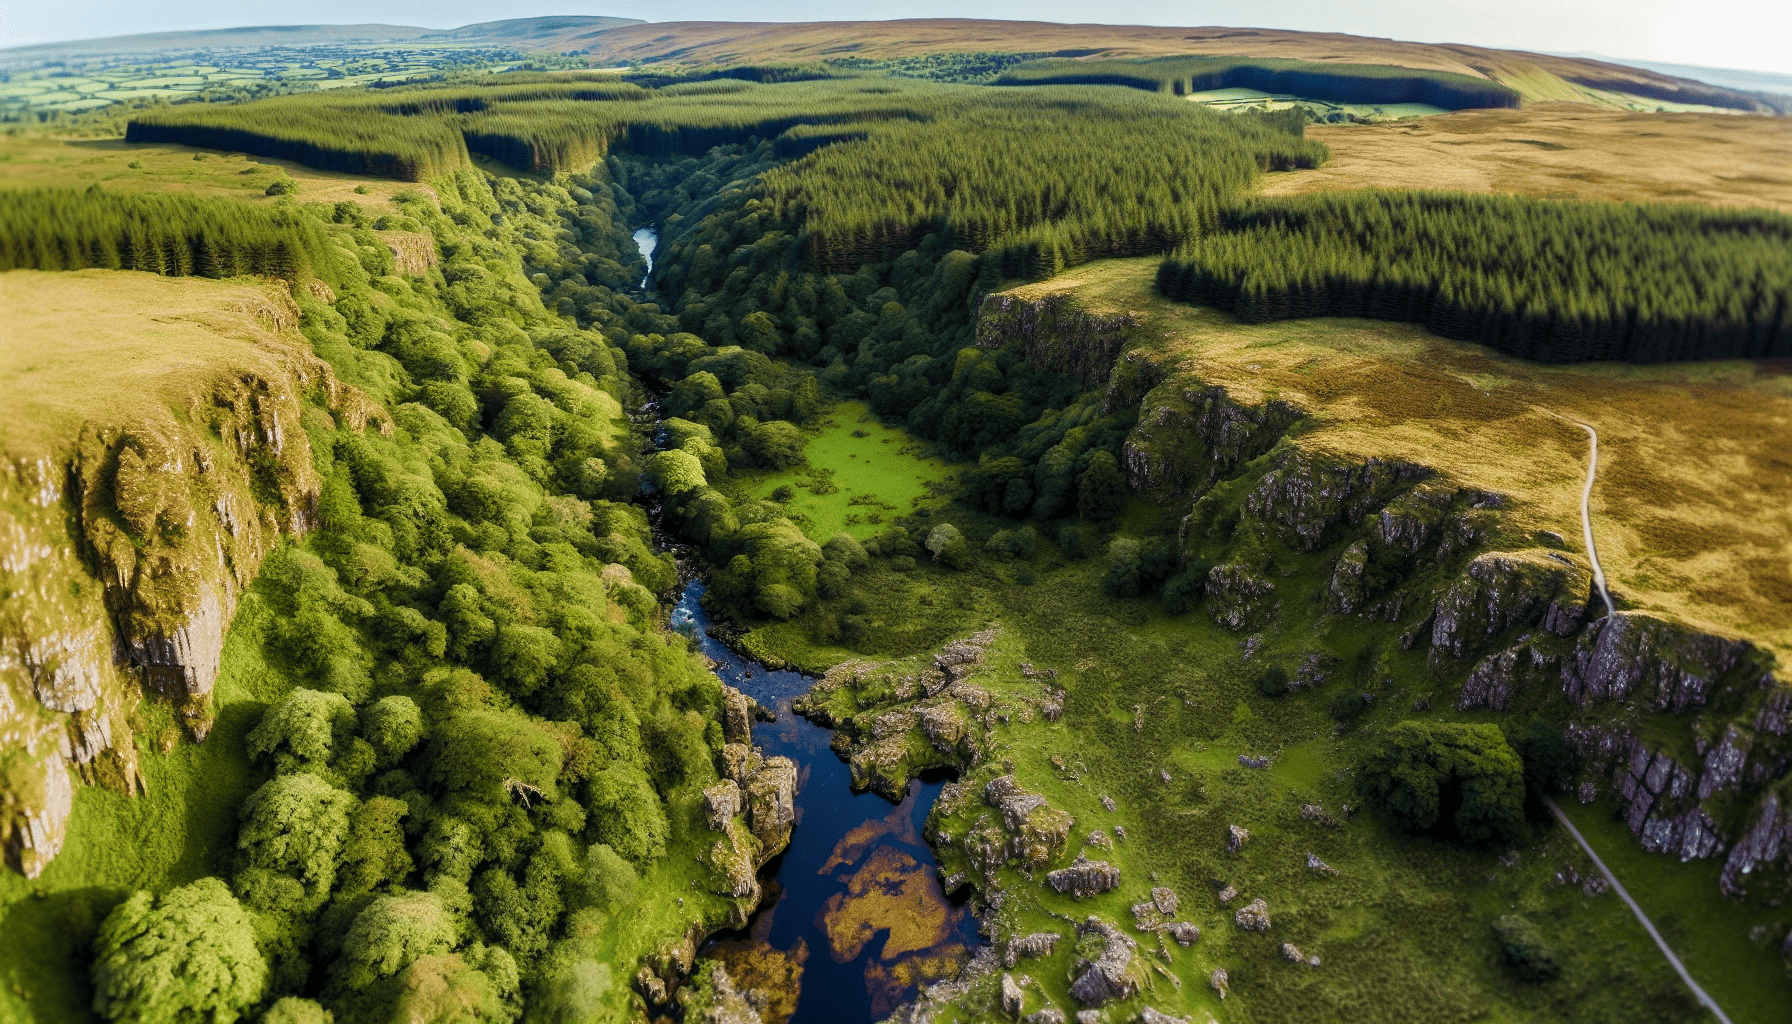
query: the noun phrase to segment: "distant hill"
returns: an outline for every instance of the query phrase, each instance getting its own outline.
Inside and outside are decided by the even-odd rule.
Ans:
[[[789,23],[753,22],[658,22],[599,16],[550,16],[479,23],[448,30],[386,25],[260,27],[138,35],[0,50],[0,67],[31,66],[45,61],[159,50],[391,41],[453,42],[588,54],[594,61],[693,64],[821,60],[830,57],[889,58],[947,52],[1092,52],[1097,56],[1223,55],[1284,58],[1315,62],[1372,64],[1461,74],[1494,80],[1514,89],[1528,102],[1576,102],[1623,109],[1650,109],[1657,104],[1681,104],[1766,113],[1787,113],[1792,104],[1763,93],[1792,88],[1758,80],[1766,73],[1729,72],[1751,78],[1719,81],[1706,69],[1447,44],[1430,44],[1341,34],[1227,27],[1186,28],[964,19],[923,19]]]
[[[1792,95],[1792,74],[1745,69],[1725,68],[1640,60],[1614,57],[1593,53],[1578,53],[1563,56],[1583,57],[1621,65],[1645,69],[1681,78],[1690,79],[1712,85],[1748,91]]]
[[[52,61],[89,59],[154,52],[269,47],[297,47],[335,44],[421,41],[513,46],[564,51],[580,47],[558,44],[562,38],[643,23],[636,19],[594,16],[552,16],[477,23],[447,30],[383,24],[259,26],[150,33],[52,43],[0,49],[0,67],[29,67]]]

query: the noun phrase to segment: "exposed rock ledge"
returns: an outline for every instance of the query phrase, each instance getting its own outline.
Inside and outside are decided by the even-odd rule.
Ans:
[[[107,280],[124,309],[154,310],[159,338],[171,338],[169,351],[146,350],[122,313],[98,313],[57,341],[87,360],[113,360],[102,367],[65,358],[50,372],[83,379],[48,381],[9,420],[31,426],[0,434],[0,587],[10,596],[0,604],[0,840],[9,864],[34,878],[58,854],[73,801],[71,768],[85,780],[132,792],[142,787],[128,714],[142,692],[170,699],[191,736],[202,740],[212,724],[211,692],[236,601],[276,542],[310,528],[320,487],[301,420],[306,398],[327,407],[341,424],[390,430],[382,409],[338,380],[295,331],[298,313],[286,296],[271,289],[211,282],[166,283],[149,275],[121,274]],[[92,287],[91,274],[44,275],[4,274],[7,294],[54,304],[69,288]],[[35,358],[29,324],[7,357]]]

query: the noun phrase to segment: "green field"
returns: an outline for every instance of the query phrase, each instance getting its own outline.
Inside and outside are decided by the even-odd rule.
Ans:
[[[1187,95],[1189,101],[1224,110],[1235,111],[1254,109],[1280,110],[1300,106],[1314,111],[1322,121],[1330,114],[1348,115],[1361,120],[1394,120],[1448,113],[1446,108],[1420,103],[1392,103],[1382,104],[1340,103],[1287,94],[1274,94],[1254,89],[1238,87],[1194,92]]]
[[[862,402],[842,402],[805,447],[808,466],[750,477],[749,490],[755,497],[768,497],[780,488],[789,487],[794,492],[787,504],[791,517],[809,536],[819,541],[843,530],[862,540],[884,529],[888,521],[924,508],[937,509],[946,505],[946,496],[936,488],[948,480],[955,467],[927,453],[928,447],[901,430],[883,426]]]

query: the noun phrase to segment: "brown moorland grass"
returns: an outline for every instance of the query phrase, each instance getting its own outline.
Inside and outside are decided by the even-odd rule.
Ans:
[[[1502,356],[1487,348],[1442,340],[1415,326],[1349,319],[1314,319],[1245,326],[1214,310],[1162,300],[1153,289],[1154,259],[1090,263],[1053,280],[1015,290],[1023,298],[1068,291],[1094,312],[1130,311],[1142,316],[1142,341],[1176,356],[1177,373],[1226,388],[1241,403],[1278,397],[1307,409],[1313,419],[1296,444],[1346,456],[1403,459],[1435,468],[1458,482],[1501,492],[1515,500],[1507,524],[1517,530],[1551,530],[1578,546],[1580,492],[1587,454],[1585,434],[1561,417],[1590,423],[1600,432],[1600,469],[1592,503],[1596,544],[1614,594],[1640,608],[1656,610],[1721,634],[1749,637],[1792,663],[1792,366],[1740,361],[1640,366],[1606,363],[1548,367]]]
[[[397,212],[391,197],[403,191],[419,192],[436,198],[429,185],[322,171],[284,160],[168,144],[136,145],[121,140],[66,138],[36,133],[0,136],[0,188],[66,187],[83,189],[95,183],[114,191],[178,191],[204,197],[230,198],[249,203],[273,204],[277,199],[264,195],[268,184],[280,177],[291,181],[297,189],[288,195],[301,203],[355,201],[372,215]]]
[[[298,313],[283,284],[231,282],[109,270],[58,272],[17,270],[0,273],[0,308],[7,311],[0,343],[0,444],[14,460],[59,454],[74,443],[84,424],[106,427],[156,422],[197,405],[217,384],[258,369],[271,380],[289,376],[282,366],[311,358],[309,346],[296,332]]]
[[[809,61],[838,56],[885,58],[949,52],[1054,52],[1067,49],[1098,50],[1108,56],[1239,55],[1341,63],[1366,63],[1445,71],[1495,79],[1519,90],[1527,101],[1578,101],[1605,107],[1625,104],[1627,95],[1679,94],[1678,89],[1708,94],[1712,88],[1644,70],[1583,59],[1451,44],[1431,44],[1342,34],[1216,26],[1189,28],[960,19],[907,19],[903,20],[790,23],[714,22],[649,23],[595,32],[576,30],[531,41],[544,49],[589,51],[594,62],[633,60],[687,63]],[[1737,97],[1726,89],[1715,93]]]
[[[1619,113],[1566,104],[1548,104],[1521,110],[1464,111],[1395,124],[1367,125],[1309,125],[1306,135],[1331,147],[1332,161],[1320,168],[1266,175],[1261,195],[1284,196],[1354,188],[1409,188],[1522,194],[1536,197],[1623,201],[1686,201],[1718,206],[1750,206],[1792,212],[1792,118],[1696,113]]]

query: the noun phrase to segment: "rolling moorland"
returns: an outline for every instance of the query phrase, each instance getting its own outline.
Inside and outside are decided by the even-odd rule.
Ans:
[[[1792,637],[1791,229],[1775,172],[1788,122],[1761,114],[1637,113],[1603,86],[1558,95],[1569,60],[1316,35],[1022,26],[996,49],[979,23],[903,23],[866,29],[852,64],[818,62],[838,26],[529,27],[538,44],[658,65],[166,105],[92,123],[108,139],[19,130],[0,140],[0,297],[21,315],[6,338],[0,691],[0,927],[17,953],[0,966],[0,1016],[22,1020],[515,1021],[698,1020],[1103,1021],[1691,1021],[1709,1018],[1584,852],[1549,816],[1557,802],[1733,1021],[1778,1021],[1792,994],[1792,813],[1785,810]],[[1240,67],[1293,100],[1231,112],[1190,100]],[[1390,100],[1390,87],[1451,112],[1391,123],[1306,123]],[[1586,423],[1601,440],[1589,513],[1603,589],[1580,520]],[[1682,141],[1672,162],[1643,160],[1663,136]],[[651,269],[630,235],[654,232]]]

